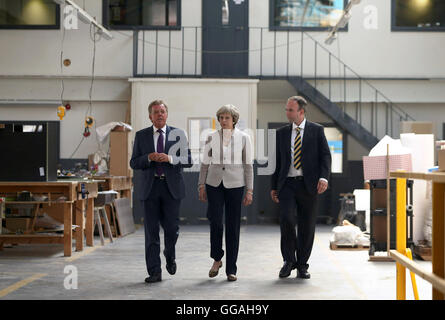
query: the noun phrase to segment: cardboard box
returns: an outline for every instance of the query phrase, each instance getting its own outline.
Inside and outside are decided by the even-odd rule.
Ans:
[[[110,132],[110,163],[109,174],[113,176],[130,176],[129,160],[130,161],[128,141],[130,131],[116,131],[114,130]]]
[[[31,228],[31,226],[32,218],[7,218],[6,221],[6,229],[7,229],[11,232],[15,232],[20,231],[24,232],[27,230]]]
[[[364,180],[370,180],[385,179],[387,178],[386,165],[386,160],[387,156],[363,156]],[[412,159],[411,154],[403,154],[399,155],[389,155],[389,171],[395,171],[399,170],[412,171]]]
[[[400,133],[407,133],[426,134],[434,134],[434,127],[433,122],[408,121],[402,121],[400,127]]]
[[[438,158],[438,161],[439,171],[445,171],[445,150],[438,150],[437,154]]]

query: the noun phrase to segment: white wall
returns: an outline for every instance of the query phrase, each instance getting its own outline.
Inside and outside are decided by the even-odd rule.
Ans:
[[[148,79],[136,79],[130,79],[132,86],[131,117],[133,126],[136,131],[152,125],[148,117],[148,106],[150,102],[156,99],[161,99],[165,101],[169,109],[168,123],[173,126],[181,128],[187,131],[187,127],[188,123],[187,118],[192,117],[205,117],[216,118],[216,111],[225,104],[233,104],[240,110],[240,119],[245,121],[247,128],[256,129],[257,107],[257,80],[245,80],[229,79],[225,80],[205,79],[166,79],[162,78]]]
[[[445,32],[391,32],[391,0],[362,0],[360,4],[353,7],[351,19],[348,26],[348,32],[339,32],[339,39],[329,46],[323,44],[327,36],[327,31],[308,33],[333,54],[341,59],[362,77],[379,78],[444,78],[445,62],[442,58],[445,53]],[[269,0],[250,1],[250,8],[249,21],[250,27],[267,27],[269,23]],[[300,41],[301,34],[297,32],[290,32],[290,71],[299,74],[300,70]],[[278,67],[277,74],[286,74],[287,40],[287,32],[277,32],[277,47],[276,58]],[[260,31],[251,30],[250,41],[250,73],[254,74],[259,72]],[[314,74],[314,42],[305,36],[304,45],[304,74],[310,76]],[[365,17],[364,8],[369,5],[377,7],[378,21],[376,30],[366,30],[363,23]],[[329,54],[318,47],[317,54],[319,59],[317,68],[319,75],[327,75]],[[273,49],[263,51],[263,71],[273,75]],[[272,48],[274,43],[274,32],[263,30],[263,48]],[[332,69],[333,75],[340,74],[338,66],[332,59]],[[340,70],[342,75],[344,70]]]
[[[349,24],[349,31],[340,33],[339,40],[330,46],[324,46],[341,59],[360,75],[364,77],[395,78],[411,77],[418,78],[445,78],[445,59],[444,32],[391,32],[391,0],[364,0],[352,9],[353,16]],[[55,75],[60,74],[59,58],[62,38],[62,30],[0,30],[0,43],[5,44],[0,52],[0,74],[12,74]],[[96,69],[97,75],[116,76],[132,76],[132,50],[133,44],[131,31],[111,31],[114,37],[113,41],[100,40],[97,44],[98,65]],[[71,67],[63,69],[65,75],[87,75],[90,71],[92,42],[89,36],[89,27],[79,21],[79,30],[67,30],[65,36],[65,57],[70,58],[73,63]],[[249,4],[249,27],[269,27],[269,0],[251,0]],[[201,0],[182,0],[182,27],[201,27]],[[252,29],[250,35],[250,72],[253,76],[259,72],[259,30]],[[171,72],[181,70],[181,60],[182,44],[181,31],[172,31]],[[194,72],[194,29],[187,29],[185,36],[185,61],[186,73]],[[286,32],[277,32],[277,74],[286,74]],[[300,32],[290,32],[290,40],[293,44],[290,48],[290,69],[299,72],[300,54]],[[364,8],[370,4],[378,9],[378,30],[366,30],[363,25],[365,16]],[[158,31],[160,71],[165,69],[168,64],[168,55],[164,46],[168,44],[168,31]],[[314,46],[312,40],[305,39],[305,74],[312,75],[314,70],[313,56]],[[148,71],[153,60],[154,32],[147,32],[146,37],[146,57],[145,65]],[[86,10],[102,22],[102,0],[90,0],[85,2]],[[273,49],[263,51],[263,73],[273,75]],[[319,74],[327,74],[327,56],[320,47],[318,51],[319,63]],[[264,30],[263,48],[273,48],[273,32]],[[310,34],[322,44],[328,32],[310,32]],[[201,54],[201,39],[198,31],[198,72],[200,72]],[[339,73],[338,66],[333,62],[331,71]],[[83,7],[83,1],[76,1]],[[40,63],[34,63],[36,58]]]
[[[445,32],[390,32],[390,0],[362,0],[360,5],[353,8],[353,13],[348,32],[341,33],[339,41],[328,47],[332,54],[337,55],[362,76],[374,78],[402,78],[407,77],[424,78],[428,80],[371,80],[373,84],[393,101],[402,105],[417,120],[436,121],[436,134],[440,135],[443,104],[445,100],[444,80],[445,66],[444,54]],[[56,102],[60,97],[60,76],[66,77],[65,100],[69,100],[74,107],[79,102],[79,110],[85,109],[92,71],[93,45],[88,26],[79,21],[79,30],[66,30],[63,45],[64,58],[71,58],[72,66],[60,68],[60,59],[63,34],[62,30],[0,30],[0,100],[35,100]],[[97,79],[92,100],[101,105],[97,109],[98,122],[107,120],[124,121],[127,102],[131,95],[130,86],[127,80],[133,74],[133,40],[131,31],[112,31],[114,38],[110,41],[102,39],[97,42],[95,74]],[[259,122],[263,122],[263,101],[280,101],[297,92],[285,81],[276,81],[272,86],[258,86]],[[0,119],[28,119],[32,116],[42,115],[46,118],[56,118],[56,107],[42,107],[35,105],[21,109],[3,104],[0,108]],[[250,0],[249,5],[249,27],[269,27],[269,0]],[[202,25],[201,0],[183,0],[181,18],[183,27]],[[185,35],[184,74],[195,74],[195,46],[194,29],[187,29]],[[182,70],[182,39],[180,31],[171,31],[172,46],[170,70],[173,74]],[[168,42],[168,32],[160,31],[158,37],[159,74],[168,71],[168,50],[164,47]],[[252,30],[250,36],[250,72],[255,75],[258,71],[259,51],[258,31]],[[277,32],[277,64],[280,68],[278,74],[286,72],[286,32]],[[378,30],[365,30],[363,26],[364,8],[368,5],[375,5],[378,10]],[[164,91],[175,106],[183,98],[171,91],[172,83],[156,80],[156,92],[146,98],[156,97]],[[146,36],[145,73],[153,71],[153,32],[147,32]],[[296,43],[290,49],[292,67],[297,71],[299,60],[299,33],[290,32],[290,41]],[[64,137],[76,136],[84,121],[79,116],[76,120],[64,119],[63,124],[67,133]],[[102,0],[87,0],[85,10],[102,22]],[[304,71],[309,75],[313,74],[313,46],[307,45],[304,53],[305,59]],[[273,74],[273,50],[269,49],[263,56],[263,72]],[[343,101],[341,81],[333,81],[333,101]],[[198,31],[198,52],[196,70],[199,75],[201,71],[201,39]],[[270,47],[273,42],[273,32],[265,31],[263,48]],[[312,36],[323,43],[327,32],[310,32]],[[75,156],[82,157],[91,152],[86,143]],[[219,99],[213,104],[207,100],[203,104],[212,106],[211,115],[224,99]],[[319,75],[326,71],[326,60],[324,66],[320,61],[318,68]],[[363,101],[372,101],[372,94],[363,92]],[[172,120],[182,127],[184,121],[174,115]],[[347,101],[354,101],[353,91],[347,91]],[[317,86],[326,92],[327,84],[319,81]],[[207,113],[203,109],[197,112],[194,105],[190,112]],[[69,155],[69,151],[62,148],[62,157]],[[338,70],[338,66],[333,62],[332,71]],[[318,52],[320,60],[323,55],[320,47]],[[84,0],[76,2],[83,7]],[[176,114],[185,115],[183,109]]]
[[[83,138],[85,114],[88,107],[88,102],[71,102],[72,109],[66,113],[66,115],[60,123],[60,158],[77,158],[83,159],[88,158],[88,155],[97,151],[99,147],[106,152],[109,150],[109,137],[102,144],[98,144],[94,128],[90,129],[91,135],[87,138],[85,138],[78,150],[74,155],[73,153]],[[37,107],[34,105],[17,105],[9,107],[5,106],[0,106],[0,120],[43,120],[58,121],[56,106],[41,106]],[[126,104],[113,102],[95,102],[92,114],[96,122],[96,126],[98,127],[107,123],[125,119],[125,110]]]

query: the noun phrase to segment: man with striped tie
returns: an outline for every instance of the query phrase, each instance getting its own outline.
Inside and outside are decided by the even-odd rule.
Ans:
[[[308,262],[312,249],[314,238],[317,213],[317,196],[327,190],[331,166],[331,156],[327,141],[324,133],[324,129],[321,125],[308,121],[305,116],[307,102],[302,96],[293,96],[288,99],[286,106],[286,116],[291,123],[277,130],[276,135],[276,164],[271,183],[271,197],[274,202],[279,204],[280,212],[281,249],[284,262],[279,274],[280,278],[288,277],[293,269],[297,269],[297,277],[309,280]]]

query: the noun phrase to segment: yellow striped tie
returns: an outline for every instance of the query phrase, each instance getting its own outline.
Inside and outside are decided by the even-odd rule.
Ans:
[[[297,134],[294,141],[294,147],[293,160],[293,164],[296,169],[300,169],[302,165],[301,161],[302,155],[302,145],[300,132],[300,128],[298,127],[295,129],[297,130]]]

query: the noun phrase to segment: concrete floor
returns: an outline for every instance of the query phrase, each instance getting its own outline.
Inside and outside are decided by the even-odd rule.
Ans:
[[[181,226],[177,247],[177,259],[178,271],[173,277],[166,272],[164,259],[162,256],[163,274],[163,282],[149,285],[144,282],[146,275],[144,255],[144,239],[143,228],[139,228],[135,233],[119,239],[102,247],[96,236],[95,247],[87,247],[81,252],[73,252],[72,257],[63,257],[63,247],[59,245],[22,245],[6,248],[0,252],[0,299],[146,299],[179,299],[192,300],[199,299],[248,300],[305,299],[316,300],[349,299],[394,300],[396,292],[396,270],[394,262],[368,262],[368,251],[333,251],[329,249],[332,226],[318,225],[316,237],[309,268],[312,278],[308,280],[297,279],[294,270],[289,278],[279,280],[278,273],[282,265],[282,260],[279,248],[280,238],[279,227],[275,225],[242,227],[238,263],[238,282],[228,282],[223,269],[217,277],[212,279],[208,278],[208,271],[213,261],[209,257],[209,226]],[[420,300],[432,300],[431,284],[416,276]],[[75,267],[78,276],[77,289],[65,289],[64,283],[72,284],[69,279]],[[407,299],[413,299],[409,272],[407,278]],[[426,270],[431,271],[431,262],[417,260]]]

